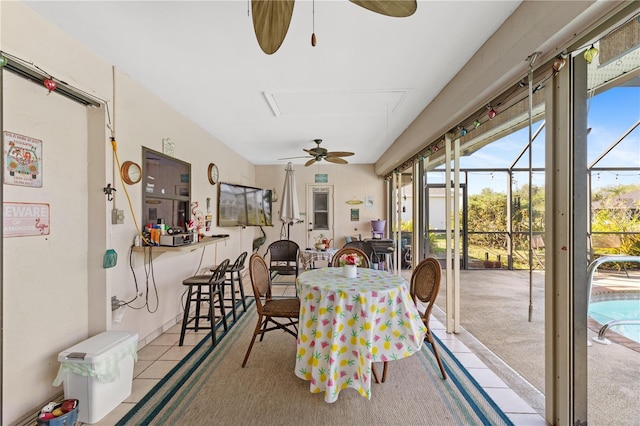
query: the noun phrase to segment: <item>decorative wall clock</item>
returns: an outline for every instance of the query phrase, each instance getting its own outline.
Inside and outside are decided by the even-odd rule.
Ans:
[[[141,180],[142,174],[141,167],[137,163],[130,161],[125,161],[121,167],[121,171],[122,177],[125,183],[132,185],[137,183]]]
[[[214,163],[210,163],[208,167],[207,177],[211,185],[215,185],[218,182],[219,178],[219,172],[218,168]]]

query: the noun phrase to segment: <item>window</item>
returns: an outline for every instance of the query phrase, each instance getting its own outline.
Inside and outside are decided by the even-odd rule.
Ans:
[[[190,218],[190,200],[191,184],[190,173],[191,165],[187,163],[143,147],[143,209],[142,215],[143,219],[143,226],[150,224],[156,224],[161,219],[168,227],[185,229],[186,224]]]
[[[313,195],[313,220],[314,218],[313,227],[314,230],[329,230],[329,213],[328,209],[329,205],[328,199],[329,193],[327,192],[314,192]]]

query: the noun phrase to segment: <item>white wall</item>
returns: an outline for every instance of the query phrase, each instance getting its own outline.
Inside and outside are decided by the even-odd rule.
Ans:
[[[333,247],[342,247],[345,243],[344,237],[353,235],[362,234],[362,239],[371,237],[371,220],[384,219],[386,210],[385,184],[383,179],[375,174],[372,165],[338,165],[322,162],[309,167],[302,165],[294,165],[299,204],[303,223],[293,225],[290,229],[290,239],[295,241],[302,247],[307,247],[307,239],[308,219],[306,215],[306,191],[307,185],[315,183],[315,174],[328,174],[328,184],[334,186],[334,236]],[[264,188],[275,188],[279,197],[273,206],[274,224],[273,228],[264,228],[268,238],[260,253],[264,253],[269,243],[279,239],[282,223],[279,218],[285,175],[285,164],[278,166],[256,166],[256,178],[257,186]],[[366,208],[364,204],[354,205],[345,203],[355,198],[361,200],[368,195],[373,196],[374,204],[372,208]],[[353,207],[360,209],[360,220],[356,222],[350,221],[350,211]]]
[[[149,288],[150,309],[126,309],[121,323],[114,323],[111,317],[110,296],[128,300],[135,297],[134,279],[128,264],[128,250],[136,231],[122,185],[114,178],[111,147],[105,109],[88,109],[55,93],[48,94],[44,87],[3,71],[4,129],[44,140],[43,188],[36,189],[3,185],[3,200],[15,202],[42,202],[51,204],[51,235],[3,239],[3,379],[2,424],[9,424],[63,390],[52,386],[59,366],[57,356],[60,351],[98,332],[108,329],[137,331],[143,345],[172,325],[181,314],[182,279],[196,272],[203,249],[183,254],[166,253],[153,258],[154,278],[145,279],[142,254],[133,255],[134,268],[142,295],[132,305],[142,308]],[[162,138],[171,138],[176,144],[176,158],[192,164],[192,198],[206,211],[206,198],[210,196],[214,223],[211,233],[230,233],[228,242],[206,247],[203,259],[205,266],[226,258],[234,259],[243,250],[250,251],[256,229],[220,229],[215,226],[216,187],[210,185],[206,176],[208,163],[215,162],[223,179],[248,184],[256,182],[254,166],[151,94],[148,90],[56,29],[19,2],[0,2],[1,50],[36,65],[56,78],[108,102],[115,130],[120,161],[131,160],[141,163],[141,146],[162,152]],[[140,221],[142,184],[128,187],[133,213]],[[108,248],[116,249],[118,261],[114,268],[102,269],[102,257]],[[125,224],[110,225],[111,208],[125,209]],[[108,182],[117,189],[115,203],[108,202],[102,191]],[[156,289],[160,303],[155,302]]]
[[[57,362],[52,353],[85,338],[88,318],[87,289],[87,182],[86,111],[84,106],[55,94],[47,94],[47,90],[20,77],[6,73],[3,78],[4,114],[4,130],[42,140],[41,176],[43,184],[40,188],[4,185],[3,198],[5,202],[48,204],[50,213],[48,235],[5,238],[3,242],[3,304],[4,319],[3,342],[3,376],[6,405],[2,417],[14,410],[24,409],[32,394],[43,398],[52,393],[51,381]]]

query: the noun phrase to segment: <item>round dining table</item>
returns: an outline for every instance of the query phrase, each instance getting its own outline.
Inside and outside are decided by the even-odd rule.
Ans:
[[[325,392],[325,402],[335,402],[342,389],[353,388],[364,397],[370,400],[371,394],[372,363],[402,359],[411,355],[421,348],[427,330],[409,293],[408,284],[401,276],[385,271],[358,267],[355,278],[344,278],[341,267],[328,267],[306,271],[299,275],[296,283],[301,303],[300,310],[295,372],[299,378],[310,381],[310,392],[315,393]]]

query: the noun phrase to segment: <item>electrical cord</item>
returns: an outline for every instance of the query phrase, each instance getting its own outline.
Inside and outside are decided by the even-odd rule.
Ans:
[[[148,246],[148,250],[144,249],[145,281],[146,285],[145,298],[145,303],[141,306],[136,307],[131,304],[141,296],[142,296],[135,271],[133,267],[133,249],[134,245],[131,245],[129,249],[129,266],[134,278],[136,293],[134,298],[128,301],[121,301],[118,306],[127,306],[133,309],[138,310],[146,308],[149,313],[153,313],[157,312],[159,305],[159,296],[157,286],[155,282],[155,277],[153,272],[152,249],[153,246]],[[155,307],[151,308],[149,296],[149,280],[150,276],[153,284],[153,291],[155,295]]]
[[[112,148],[118,171],[118,175],[126,197],[128,202],[129,209],[132,216],[137,234],[141,237],[141,241],[150,246],[153,244],[148,240],[146,238],[142,232],[137,222],[136,216],[134,212],[131,199],[128,191],[123,179],[120,162],[117,151],[117,143],[114,135],[112,130],[111,142]]]
[[[136,293],[135,297],[128,301],[120,301],[119,306],[127,306],[133,309],[138,310],[146,308],[149,313],[155,313],[159,306],[159,296],[155,279],[152,257],[153,246],[145,247],[144,253],[146,285],[145,298],[145,303],[141,306],[133,306],[132,303],[140,297],[142,296],[133,264],[133,249],[134,245],[129,246],[129,266],[133,276]],[[155,308],[151,308],[149,302],[149,279],[150,277],[153,284],[153,291],[155,295]],[[196,272],[192,275],[196,275],[200,270],[204,257],[206,246],[203,248]],[[181,296],[182,306],[184,306],[184,298],[186,294],[186,289]]]

